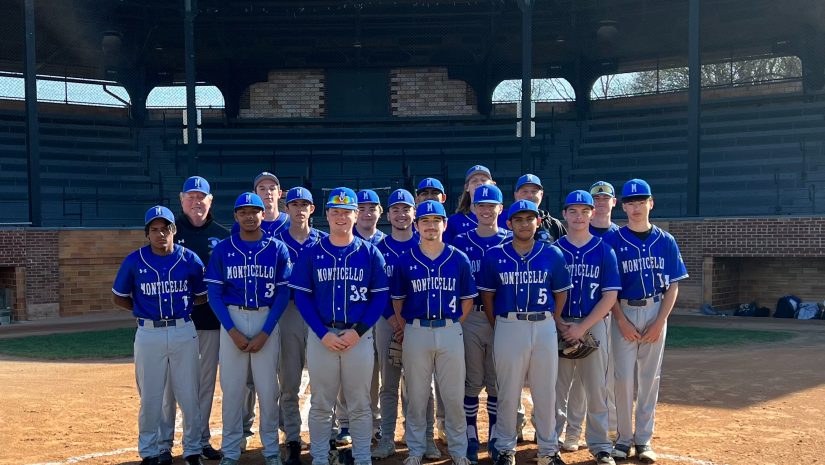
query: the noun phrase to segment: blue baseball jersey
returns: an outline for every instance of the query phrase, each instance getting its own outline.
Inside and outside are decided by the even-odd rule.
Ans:
[[[204,280],[204,266],[201,260],[194,252],[179,245],[175,244],[171,254],[163,256],[154,254],[150,246],[145,246],[129,254],[121,265],[111,291],[120,297],[133,298],[133,313],[135,317],[154,320],[183,318],[191,314],[194,297],[206,294],[207,290]]]
[[[445,248],[440,255],[433,260],[426,256],[419,247],[414,247],[406,254],[401,257],[394,271],[390,290],[391,298],[395,300],[404,300],[401,315],[407,321],[414,319],[459,319],[463,314],[461,301],[474,298],[478,295],[469,260],[465,254],[449,244],[445,244]]]
[[[474,279],[478,284],[480,276],[481,262],[484,255],[491,248],[501,245],[512,240],[512,232],[508,230],[499,229],[496,235],[485,237],[479,236],[476,230],[471,230],[456,237],[452,243],[455,247],[465,253],[470,261]],[[480,296],[475,298],[475,306],[474,310],[483,310]]]
[[[495,292],[494,303],[494,315],[505,315],[510,312],[528,312],[555,311],[555,301],[551,293],[558,293],[568,290],[572,287],[571,278],[560,250],[547,242],[536,241],[531,251],[523,257],[513,248],[512,242],[488,250],[483,259],[478,288],[482,291]]]
[[[388,281],[383,257],[376,247],[356,237],[346,247],[339,247],[332,244],[328,236],[301,252],[288,285],[296,291],[296,300],[299,310],[309,326],[322,339],[327,332],[326,326],[334,322],[361,324],[371,328],[386,308]],[[299,304],[298,290],[312,296],[307,305]]]
[[[376,246],[383,240],[386,235],[385,233],[377,229],[376,232],[370,239],[365,238],[358,232],[356,228],[353,228],[353,232],[354,236],[359,238]]]
[[[329,234],[314,228],[310,228],[309,236],[307,238],[303,243],[299,243],[290,235],[288,227],[287,229],[282,230],[274,237],[286,245],[291,260],[293,264],[297,263],[299,255],[303,250],[307,249],[318,242],[323,238],[328,237]]]
[[[377,245],[378,250],[383,256],[385,260],[385,268],[389,281],[391,283],[395,267],[398,263],[401,257],[409,252],[413,248],[417,246],[420,240],[417,232],[414,232],[412,238],[406,241],[398,241],[390,235],[385,235],[384,239]],[[390,300],[388,300],[386,308],[383,313],[383,318],[389,318],[395,313]]]
[[[600,237],[606,241],[607,241],[609,237],[617,233],[619,229],[618,225],[612,222],[605,232],[594,227],[592,224],[589,227],[590,233],[596,237]]]
[[[290,220],[288,215],[280,211],[278,217],[273,221],[263,220],[261,226],[262,231],[267,234],[274,237],[281,233],[283,231],[288,229],[290,225]],[[231,233],[234,235],[240,232],[239,224],[235,222],[232,227]]]
[[[289,295],[287,286],[292,269],[292,265],[287,247],[283,242],[265,235],[258,241],[243,241],[237,233],[220,242],[214,249],[207,269],[205,281],[210,285],[210,303],[227,332],[235,326],[226,306],[231,305],[251,307],[270,307],[271,310],[262,330],[270,334],[285,306],[286,300],[275,302],[282,295]],[[219,302],[213,302],[213,295],[218,298]]]
[[[654,225],[647,238],[643,241],[636,236],[628,227],[624,225],[617,233],[606,239],[616,253],[622,288],[619,294],[619,299],[639,299],[648,298],[665,292],[671,283],[679,281],[688,277],[688,273],[682,258],[677,244],[673,236]]]
[[[581,247],[577,247],[564,236],[555,243],[562,253],[572,280],[572,287],[562,313],[563,317],[583,318],[590,314],[601,298],[603,291],[621,291],[621,281],[618,271],[615,253],[601,238],[593,237],[588,243]]]
[[[475,229],[478,225],[478,219],[473,211],[466,213],[455,213],[448,218],[446,229],[442,237],[443,242],[451,244],[456,237],[467,232]],[[497,221],[498,227],[508,230],[506,214],[500,214]]]

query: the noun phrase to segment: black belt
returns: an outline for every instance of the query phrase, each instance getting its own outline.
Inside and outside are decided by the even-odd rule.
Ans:
[[[525,321],[543,321],[549,318],[546,312],[509,312],[504,318],[511,319],[515,319]]]
[[[654,303],[660,302],[663,298],[663,294],[657,294],[653,296],[643,299],[623,299],[627,306],[643,307],[648,305]]]
[[[177,319],[164,319],[154,320],[141,318],[137,318],[137,322],[139,326],[147,326],[156,328],[167,327],[172,327],[176,326],[180,323],[181,325],[192,321],[189,316],[184,316],[183,318]]]
[[[266,311],[270,309],[270,306],[254,307],[238,305],[228,305],[228,307],[231,307],[239,310],[248,311]]]
[[[412,325],[416,320],[420,327],[427,327],[434,328],[445,327],[456,322],[458,320],[450,319],[422,319],[416,318],[407,323]]]
[[[354,327],[356,323],[350,323],[339,321],[334,321],[330,323],[325,326],[330,327],[336,329],[350,329]]]

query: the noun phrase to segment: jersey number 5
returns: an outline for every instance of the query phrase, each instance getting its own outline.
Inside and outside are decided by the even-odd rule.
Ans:
[[[358,287],[352,284],[350,289],[352,293],[349,300],[353,302],[363,301],[366,302],[367,300],[367,287]]]
[[[547,289],[545,288],[540,288],[539,291],[539,295],[537,301],[537,305],[544,305],[546,304],[548,299],[547,294]]]

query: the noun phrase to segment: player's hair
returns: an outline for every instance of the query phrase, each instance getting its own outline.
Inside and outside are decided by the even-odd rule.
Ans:
[[[205,195],[205,199],[211,199],[213,198],[213,194],[210,193]],[[180,192],[179,197],[181,201],[184,197],[186,193],[184,192]]]
[[[461,195],[459,199],[457,208],[455,213],[461,213],[466,214],[471,211],[472,202],[470,193],[468,190],[468,181],[465,181],[464,187]],[[492,178],[488,181],[490,185],[496,185],[496,183]]]
[[[176,229],[176,225],[173,223],[169,223],[168,220],[164,220],[166,221],[170,231],[172,235],[176,234],[177,230]],[[144,228],[145,236],[148,237],[149,228],[149,224],[146,224]]]

